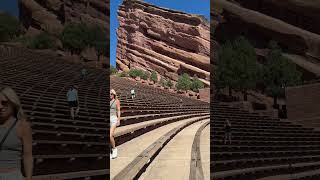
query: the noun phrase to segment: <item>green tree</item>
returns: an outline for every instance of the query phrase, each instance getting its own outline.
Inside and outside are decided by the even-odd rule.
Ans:
[[[301,74],[296,68],[295,64],[294,64],[286,58],[282,56],[282,51],[275,41],[270,41],[269,45],[270,51],[266,57],[267,61],[264,67],[263,68],[263,83],[266,88],[266,90],[267,94],[273,97],[274,101],[274,106],[278,105],[277,104],[277,99],[283,92],[285,87],[299,84],[301,81]]]
[[[108,56],[109,52],[109,41],[107,41],[107,35],[103,28],[97,26],[95,27],[89,28],[89,46],[94,47],[97,52],[98,57],[98,61],[100,61],[100,57],[103,56],[101,55]]]
[[[152,71],[150,79],[155,83],[159,80],[158,79],[157,75],[155,71]]]
[[[225,88],[226,86],[223,80],[222,66],[218,66],[220,65],[213,67],[212,66],[212,70],[210,74],[212,81],[213,79],[213,84],[216,91],[216,94],[219,94],[221,89]]]
[[[183,90],[185,91],[190,90],[192,83],[188,74],[185,73],[181,76],[180,76],[176,85],[176,88],[179,90]]]
[[[168,78],[167,83],[166,85],[170,88],[174,87],[173,86],[173,84],[171,80],[169,79]]]
[[[227,42],[223,45],[219,51],[218,56],[218,60],[216,69],[214,72],[214,81],[215,87],[219,90],[220,88],[227,87],[229,88],[229,96],[232,96],[232,89],[240,90],[243,94],[245,102],[247,99],[247,90],[255,88],[256,84],[258,71],[257,60],[253,46],[245,38],[240,36],[233,43]]]
[[[204,85],[202,81],[200,81],[198,77],[196,76],[198,75],[194,75],[191,86],[192,91],[197,92],[199,92],[199,88],[200,89],[204,88]]]
[[[21,27],[19,21],[15,17],[8,15],[10,14],[4,13],[0,13],[0,42],[10,41],[20,34],[21,34]]]
[[[239,90],[243,93],[245,102],[247,99],[247,91],[256,87],[257,78],[258,72],[257,60],[256,55],[254,48],[250,43],[250,42],[243,37],[238,37],[240,38],[237,38],[233,45],[233,48],[235,52],[235,55],[233,61],[233,69],[232,69],[234,74],[233,77],[235,78],[233,86],[238,90]]]
[[[84,24],[68,24],[61,33],[60,35],[60,39],[64,47],[65,48],[70,50],[72,54],[75,53],[79,53],[89,44],[93,42],[90,42],[90,29]]]
[[[217,89],[218,92],[220,88],[228,87],[229,89],[229,96],[232,96],[232,90],[235,86],[236,82],[236,75],[233,71],[236,65],[233,60],[236,59],[236,54],[230,42],[227,42],[219,49],[218,54],[217,65],[214,71],[214,84]]]

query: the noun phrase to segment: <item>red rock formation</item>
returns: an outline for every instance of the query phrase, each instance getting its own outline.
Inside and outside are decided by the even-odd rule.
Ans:
[[[278,41],[282,47],[293,53],[305,55],[306,54],[316,58],[320,58],[320,35],[312,33],[303,29],[294,26],[286,23],[282,21],[255,11],[250,10],[233,4],[224,0],[216,0],[215,3],[220,4],[224,7],[223,15],[227,22],[220,24],[216,31],[216,37],[223,38],[227,36],[229,37],[236,36],[243,34],[248,38],[254,39],[258,44],[262,42],[265,43],[272,39]]]
[[[103,28],[107,32],[109,32],[109,0],[76,0],[78,1],[70,0],[19,0],[20,14],[20,19],[26,30],[26,36],[34,36],[44,31],[55,36],[59,34],[63,29],[66,24],[71,23],[82,23],[86,24],[90,26],[98,26]],[[95,50],[89,52],[86,48],[77,58],[81,56],[92,63],[96,63],[98,59]],[[102,66],[109,64],[109,57],[107,59],[102,57],[97,65]],[[56,46],[61,48],[61,42]],[[109,41],[109,35],[108,37],[107,41]]]
[[[254,0],[256,1],[248,0],[234,0],[241,4],[244,7],[261,12],[265,14],[284,21],[295,26],[302,28],[315,33],[320,34],[320,20],[319,16],[320,12],[320,2],[315,0]]]
[[[210,76],[210,40],[209,23],[203,17],[154,6],[140,1],[132,0],[124,0],[123,4],[119,8],[118,13],[119,27],[117,31],[118,38],[117,53],[117,67],[121,70],[127,70],[131,68],[142,68],[148,70],[155,70],[161,75],[171,79],[177,82],[178,74],[187,73],[192,76],[195,74],[208,85]]]
[[[109,26],[108,22],[109,18],[109,1],[99,0],[80,0],[76,1],[68,0],[49,0],[45,1],[41,0],[19,0],[20,12],[20,18],[22,22],[26,29],[31,28],[31,27],[42,31],[48,31],[49,33],[56,34],[60,32],[65,24],[74,22],[79,23],[81,22],[90,25],[98,25],[109,31]]]

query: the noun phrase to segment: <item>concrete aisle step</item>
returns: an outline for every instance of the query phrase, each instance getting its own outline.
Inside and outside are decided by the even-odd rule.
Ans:
[[[128,125],[122,126],[117,128],[115,133],[115,137],[122,135],[128,132],[128,131],[131,132],[138,130],[141,128],[146,127],[150,125],[153,125],[159,123],[173,120],[179,118],[187,118],[188,116],[192,116],[196,115],[198,116],[207,115],[208,117],[209,113],[199,113],[197,114],[190,114],[175,116],[171,117],[161,118],[145,121]]]
[[[209,180],[210,178],[210,124],[203,129],[203,130],[201,134],[200,143],[200,151],[202,167],[203,172],[204,176],[204,180]]]
[[[172,123],[169,124],[156,129],[142,135],[137,138],[132,139],[132,140],[118,146],[118,158],[114,159],[110,161],[110,178],[112,179],[123,169],[130,163],[142,152],[147,148],[154,142],[171,130],[189,121],[191,121],[195,119],[196,118],[190,118],[188,119],[187,119]]]
[[[163,148],[155,159],[151,163],[146,170],[146,172],[141,175],[140,179],[143,180],[189,180],[191,158],[192,146],[196,132],[200,127],[206,120],[202,120],[191,125],[187,127],[180,132]]]

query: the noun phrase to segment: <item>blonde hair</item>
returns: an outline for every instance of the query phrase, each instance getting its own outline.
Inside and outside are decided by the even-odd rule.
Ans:
[[[23,111],[20,99],[19,98],[15,91],[12,88],[8,87],[3,87],[5,88],[0,88],[0,94],[1,94],[8,99],[9,102],[13,105],[15,116],[18,120],[25,118],[27,118],[26,117]]]
[[[111,88],[110,93],[113,94],[115,99],[117,99],[117,94],[115,90],[113,88],[112,90]]]

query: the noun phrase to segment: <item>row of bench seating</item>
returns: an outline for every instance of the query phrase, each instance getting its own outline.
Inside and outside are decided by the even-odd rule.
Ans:
[[[212,146],[211,157],[211,165],[214,170],[211,174],[211,178],[219,180],[249,180],[262,179],[266,180],[271,179],[281,179],[283,175],[287,180],[292,178],[288,175],[296,174],[297,179],[305,179],[308,175],[302,176],[301,173],[308,171],[312,171],[319,169],[320,155],[320,147],[318,144],[320,141],[320,132],[316,131],[311,128],[305,128],[300,125],[293,124],[288,121],[284,121],[277,119],[270,118],[266,116],[261,116],[255,113],[250,113],[243,110],[230,107],[226,104],[215,102],[211,102],[211,107],[213,123],[211,127],[211,140]],[[227,118],[232,123],[232,144],[224,144],[224,124]],[[312,176],[317,177],[317,173]]]

